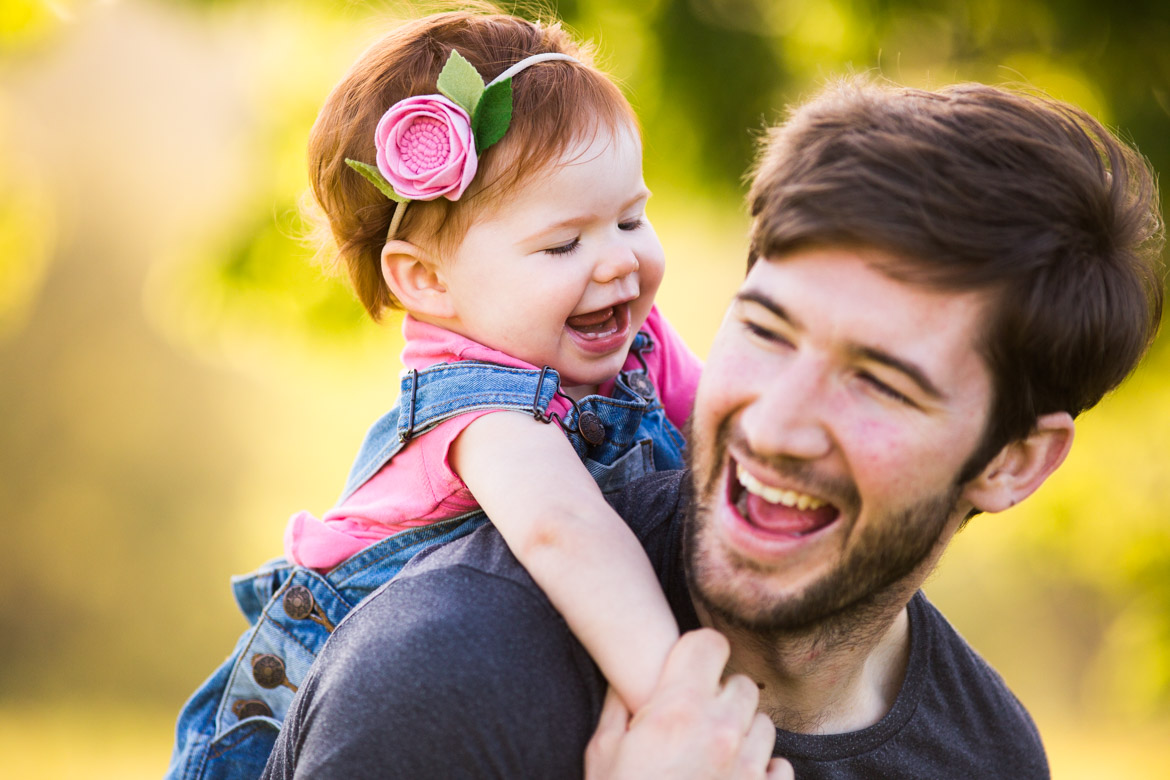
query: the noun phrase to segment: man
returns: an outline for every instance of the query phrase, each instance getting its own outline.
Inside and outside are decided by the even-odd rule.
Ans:
[[[833,86],[797,111],[767,139],[749,196],[754,217],[749,271],[711,349],[691,421],[691,473],[653,475],[611,499],[645,544],[684,632],[705,625],[726,635],[729,645],[707,631],[684,637],[671,656],[653,700],[631,720],[613,698],[603,705],[604,687],[586,654],[489,526],[420,559],[346,618],[302,687],[267,769],[268,776],[563,777],[581,773],[581,753],[601,717],[589,754],[589,774],[596,777],[763,776],[771,732],[753,712],[757,703],[777,730],[772,752],[791,761],[797,777],[1048,777],[1043,749],[1031,719],[995,672],[958,636],[918,590],[957,530],[977,513],[1001,511],[1030,495],[1061,464],[1073,440],[1074,418],[1130,373],[1152,339],[1162,310],[1161,227],[1154,182],[1143,160],[1080,110],[1057,102],[972,84],[925,93],[852,82]],[[788,767],[773,762],[769,777],[784,777]]]

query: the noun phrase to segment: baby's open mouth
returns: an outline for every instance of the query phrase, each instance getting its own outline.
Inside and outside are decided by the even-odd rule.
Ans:
[[[628,304],[624,303],[582,314],[569,317],[566,322],[567,327],[582,337],[588,340],[601,340],[624,331],[628,325],[629,319]]]

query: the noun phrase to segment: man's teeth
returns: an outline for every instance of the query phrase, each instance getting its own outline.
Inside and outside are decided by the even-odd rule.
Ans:
[[[739,482],[748,492],[760,497],[769,503],[778,504],[803,510],[814,510],[824,505],[824,501],[805,494],[790,490],[784,490],[764,485],[744,469],[741,465],[737,464],[736,473]]]

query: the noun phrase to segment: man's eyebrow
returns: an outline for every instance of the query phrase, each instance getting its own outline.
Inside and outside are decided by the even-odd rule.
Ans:
[[[946,396],[919,366],[875,347],[860,344],[852,346],[851,352],[858,357],[884,365],[906,376],[927,395],[935,400],[945,400]],[[759,292],[749,290],[738,293],[736,297],[738,301],[757,304],[797,329],[802,329],[800,321],[775,300]]]
[[[897,357],[877,348],[862,345],[858,345],[853,350],[857,355],[870,361],[882,364],[906,376],[926,394],[935,400],[946,400],[946,396],[930,379],[924,370],[915,364]]]
[[[754,303],[766,309],[778,318],[783,320],[798,329],[803,328],[800,320],[795,317],[777,301],[759,292],[751,290],[738,292],[736,301]]]

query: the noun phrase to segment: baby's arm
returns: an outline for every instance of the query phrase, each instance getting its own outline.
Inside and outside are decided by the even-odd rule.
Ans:
[[[678,637],[678,629],[653,570],[638,540],[607,502],[561,430],[517,413],[499,412],[478,417],[457,438],[450,451],[451,463],[519,560],[561,614],[631,711],[637,711],[650,697],[668,653]]]

